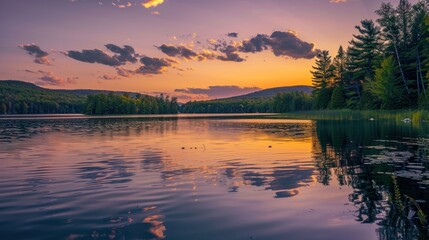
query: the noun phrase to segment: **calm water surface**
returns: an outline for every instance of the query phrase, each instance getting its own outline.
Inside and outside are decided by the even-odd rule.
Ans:
[[[0,119],[0,239],[7,239],[249,239],[327,239],[369,240],[374,239],[427,239],[424,220],[411,213],[419,207],[427,216],[429,196],[426,163],[429,152],[429,127],[402,123],[364,122],[319,122],[296,120],[229,118],[224,116],[217,118],[83,119]]]

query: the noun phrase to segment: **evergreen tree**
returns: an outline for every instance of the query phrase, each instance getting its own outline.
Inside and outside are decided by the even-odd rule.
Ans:
[[[376,69],[375,77],[375,81],[371,83],[369,89],[373,94],[376,98],[380,100],[382,109],[390,109],[399,108],[401,104],[401,93],[402,91],[400,86],[401,82],[397,74],[397,70],[395,62],[391,55],[383,60],[380,68]]]
[[[346,73],[346,66],[347,56],[342,46],[340,46],[336,57],[335,57],[333,61],[333,65],[334,69],[333,68],[334,77],[334,81],[335,85],[343,84],[345,79]]]
[[[343,90],[342,84],[337,86],[336,86],[333,91],[330,103],[330,108],[333,109],[342,109],[346,107],[346,101]]]
[[[315,62],[316,66],[313,66],[314,71],[311,71],[313,78],[313,83],[314,89],[313,94],[315,102],[315,109],[325,109],[327,108],[331,98],[332,88],[333,83],[334,71],[333,73],[334,68],[331,63],[332,63],[331,56],[329,55],[329,51],[324,50],[318,54]]]
[[[349,59],[347,68],[350,73],[350,78],[351,78],[346,87],[348,91],[349,100],[349,104],[352,108],[358,106],[361,101],[363,96],[362,91],[362,87],[364,83],[374,80],[375,70],[379,65],[381,60],[382,46],[380,35],[380,29],[376,26],[372,20],[361,20],[361,26],[355,26],[359,33],[360,34],[354,35],[354,39],[350,42],[350,46],[348,50],[348,55]]]

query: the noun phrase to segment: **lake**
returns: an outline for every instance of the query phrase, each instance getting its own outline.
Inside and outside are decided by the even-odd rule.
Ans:
[[[427,216],[429,212],[429,171],[427,171],[429,151],[429,124],[414,125],[400,122],[362,121],[335,122],[276,119],[272,116],[222,115],[214,117],[207,115],[192,117],[157,116],[149,118],[121,117],[88,118],[79,115],[68,117],[49,117],[0,118],[0,233],[2,239],[198,239],[303,239],[316,240],[427,239]]]

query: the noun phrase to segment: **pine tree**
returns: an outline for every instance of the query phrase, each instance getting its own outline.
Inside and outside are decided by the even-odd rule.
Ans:
[[[330,54],[329,56],[329,51],[324,50],[318,54],[315,62],[316,66],[313,66],[314,71],[310,71],[313,75],[313,83],[314,89],[313,94],[315,102],[315,109],[325,109],[327,108],[331,98],[332,89],[334,73],[333,72],[334,68],[331,64],[332,62]]]
[[[346,63],[347,59],[346,52],[344,51],[342,46],[340,46],[336,57],[335,57],[333,61],[334,73],[334,81],[335,85],[338,85],[343,83],[345,79],[346,71]]]
[[[363,83],[370,82],[374,79],[375,69],[379,66],[381,59],[383,45],[382,44],[380,36],[380,29],[376,26],[372,20],[361,20],[361,26],[355,26],[359,33],[358,35],[353,35],[354,39],[350,41],[350,45],[347,54],[348,56],[347,67],[350,79],[345,87],[349,98],[349,105],[352,107],[357,107],[361,102],[363,97],[362,90]]]

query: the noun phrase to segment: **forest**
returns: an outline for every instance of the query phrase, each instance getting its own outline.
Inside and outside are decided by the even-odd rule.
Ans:
[[[110,92],[102,90],[55,90],[42,88],[30,83],[12,80],[0,81],[0,114],[52,114],[75,113],[80,113],[100,115],[105,114],[174,114],[178,113],[178,104],[176,99],[161,95],[156,97],[138,94],[121,92]]]
[[[144,95],[139,95],[132,97],[126,94],[122,95],[116,95],[112,93],[106,94],[100,93],[102,94],[88,95],[84,108],[84,113],[91,115],[120,114],[178,114],[178,108],[177,99],[162,95],[155,97]]]
[[[84,108],[83,108],[86,100],[86,96],[55,91],[39,87],[33,84],[20,81],[4,80],[6,81],[0,81],[0,114],[42,114],[65,113],[82,113]]]
[[[314,103],[313,109],[410,109],[429,109],[428,79],[429,75],[429,17],[428,12],[429,0],[422,1],[412,4],[407,0],[401,0],[398,5],[394,6],[390,3],[383,3],[376,13],[379,17],[375,20],[362,20],[360,25],[356,26],[357,33],[353,37],[346,49],[340,46],[335,57],[331,56],[328,50],[322,51],[318,54],[312,72],[314,89],[313,93]]]
[[[304,111],[312,109],[312,97],[306,93],[300,92],[292,92],[288,93],[279,93],[274,97],[258,98],[240,99],[236,98],[205,101],[191,101],[181,106],[180,111],[184,113],[270,113],[274,112],[278,113],[287,112]]]

